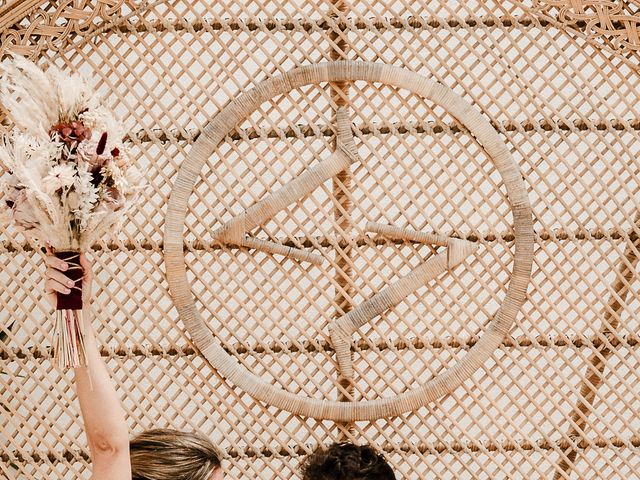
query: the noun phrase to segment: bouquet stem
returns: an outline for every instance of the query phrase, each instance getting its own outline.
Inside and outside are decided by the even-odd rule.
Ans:
[[[56,251],[55,256],[65,261],[70,266],[65,273],[67,277],[74,281],[75,286],[71,287],[69,295],[57,292],[57,299],[56,318],[54,334],[54,359],[60,368],[65,368],[83,366],[87,364],[86,351],[84,341],[84,326],[82,318],[82,280],[84,273],[83,269],[79,262],[79,251]]]

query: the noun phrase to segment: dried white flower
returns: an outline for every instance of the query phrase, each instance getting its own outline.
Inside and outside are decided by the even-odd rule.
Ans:
[[[61,121],[67,121],[77,116],[80,111],[88,108],[90,109],[98,107],[99,100],[96,94],[90,86],[89,82],[78,72],[71,74],[63,72],[52,64],[47,71],[46,74],[50,79],[55,88],[58,104],[58,116]]]
[[[60,147],[47,139],[43,140],[26,134],[19,134],[14,136],[11,143],[5,137],[0,144],[0,157],[6,167],[13,172],[19,182],[26,186],[37,189],[41,189],[42,183],[42,179],[48,171],[52,163],[52,159],[58,158],[60,154]]]
[[[68,207],[71,211],[75,211],[79,208],[80,204],[80,198],[78,194],[75,190],[71,190],[68,194],[66,198],[66,203]]]
[[[119,192],[124,192],[129,190],[129,184],[124,174],[118,165],[114,162],[109,162],[104,165],[103,169],[103,173],[105,177],[110,177],[113,181],[114,185]]]
[[[99,106],[94,109],[91,109],[79,115],[84,125],[88,126],[92,131],[97,140],[102,133],[107,133],[108,137],[106,151],[110,151],[114,148],[122,149],[122,141],[124,134],[124,126],[120,120],[110,110],[103,106]]]
[[[138,190],[143,188],[144,184],[143,176],[140,172],[135,166],[132,165],[127,168],[124,176],[129,186],[129,190]]]
[[[73,185],[75,180],[75,167],[71,164],[67,163],[54,166],[43,180],[46,192],[50,194],[64,187],[69,187]]]
[[[74,188],[79,197],[79,203],[78,208],[74,211],[81,225],[81,229],[85,228],[95,205],[98,200],[98,190],[92,183],[92,176],[89,170],[89,165],[84,162],[79,162],[77,171],[78,175],[75,177]]]
[[[45,187],[43,179],[52,164],[51,157],[57,155],[58,147],[47,140],[43,141],[26,134],[18,134],[13,138],[13,142],[2,145],[0,155],[7,155],[9,159],[4,161],[12,172],[13,181],[19,188],[24,188],[33,208],[36,209],[36,213],[42,215],[42,223],[51,222],[60,217],[53,201],[45,192]]]
[[[56,99],[55,86],[47,75],[34,63],[21,56],[15,56],[11,59],[3,61],[0,65],[0,99],[12,118],[16,126],[23,131],[37,137],[46,137],[50,126],[56,123],[58,119],[58,109]]]
[[[32,206],[41,226],[48,225],[53,225],[60,221],[62,217],[59,207],[59,202],[56,201],[54,197],[49,196],[41,191],[36,191],[28,188],[24,190],[27,192],[27,196]]]

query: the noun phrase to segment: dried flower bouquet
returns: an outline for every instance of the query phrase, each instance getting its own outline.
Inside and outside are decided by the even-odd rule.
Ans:
[[[0,186],[6,208],[0,210],[6,223],[11,224],[39,247],[47,246],[71,265],[68,276],[77,283],[68,295],[58,294],[54,343],[54,356],[62,368],[86,364],[81,318],[82,304],[82,271],[78,259],[78,253],[87,249],[108,230],[119,224],[127,211],[137,200],[143,179],[135,167],[123,141],[125,128],[112,111],[104,106],[87,81],[78,73],[68,74],[52,65],[45,71],[21,56],[15,56],[0,65],[0,101],[13,120],[14,130],[0,140],[0,165],[3,181]]]

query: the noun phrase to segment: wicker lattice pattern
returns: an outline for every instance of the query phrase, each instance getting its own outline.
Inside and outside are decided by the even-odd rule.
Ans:
[[[130,128],[138,164],[151,183],[140,210],[130,216],[123,234],[96,244],[96,320],[105,358],[117,382],[133,432],[157,425],[199,430],[220,442],[230,478],[294,479],[303,454],[341,437],[374,443],[405,478],[633,478],[640,469],[639,283],[637,278],[640,128],[637,62],[633,48],[605,48],[581,31],[537,14],[527,2],[365,2],[188,2],[177,0],[143,4],[98,2],[58,12],[53,5],[40,4],[16,27],[5,27],[2,46],[79,69],[91,76]],[[339,423],[302,417],[267,406],[225,381],[195,350],[169,296],[162,246],[167,203],[178,171],[199,132],[218,111],[255,83],[300,66],[341,59],[387,63],[414,71],[452,89],[486,117],[508,147],[525,180],[534,215],[535,255],[528,297],[508,338],[472,378],[444,397],[416,411],[387,420]],[[503,184],[480,145],[461,123],[428,101],[402,89],[356,82],[345,85],[300,87],[266,102],[227,137],[217,156],[209,158],[189,200],[184,243],[190,287],[199,312],[217,334],[222,347],[253,373],[288,391],[313,398],[372,399],[394,395],[442,373],[474,347],[503,297],[513,262],[513,224]],[[10,478],[88,478],[88,459],[70,379],[53,369],[47,347],[51,338],[50,313],[41,299],[42,257],[10,231],[0,235],[0,326],[15,325],[1,342],[0,387],[3,396],[1,473]],[[477,241],[481,246],[467,264],[415,293],[354,335],[353,363],[357,380],[350,391],[340,384],[328,328],[337,310],[345,311],[417,265],[433,251],[425,244],[376,238],[361,229],[370,221]],[[217,227],[334,151],[336,109],[349,104],[355,143],[364,162],[250,233],[253,237],[303,249],[333,249],[322,267],[248,249],[220,248],[210,237]],[[348,230],[347,243],[333,242],[328,234]],[[29,23],[40,25],[37,33],[27,35]]]
[[[640,3],[633,0],[629,1],[547,0],[535,0],[535,12],[557,17],[562,24],[583,30],[591,37],[615,49],[625,49],[636,50],[640,49],[640,38],[638,34],[638,26],[640,22]]]

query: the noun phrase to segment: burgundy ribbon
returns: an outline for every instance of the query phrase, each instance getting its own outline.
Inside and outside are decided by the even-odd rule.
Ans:
[[[82,298],[82,279],[84,271],[79,262],[79,252],[75,251],[54,251],[56,257],[65,261],[68,265],[68,269],[64,272],[67,277],[75,282],[75,287],[71,287],[69,295],[57,292],[57,310],[63,310],[67,309],[74,310],[82,310],[83,305]]]

